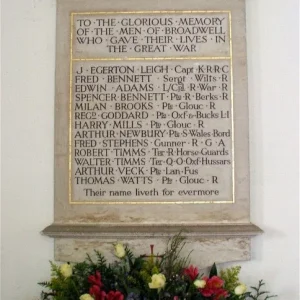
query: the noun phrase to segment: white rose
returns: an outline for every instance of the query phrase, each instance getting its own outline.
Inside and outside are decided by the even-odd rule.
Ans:
[[[194,282],[194,286],[197,288],[204,288],[206,285],[206,281],[204,280],[195,280]]]
[[[123,244],[119,243],[115,245],[115,255],[119,258],[123,258],[126,254],[125,250],[123,246]]]
[[[60,267],[60,271],[62,275],[66,278],[71,276],[72,274],[72,267],[71,265],[66,263],[67,264],[62,264]]]
[[[237,286],[234,291],[236,295],[243,295],[247,290],[247,288],[245,284],[241,284]]]
[[[94,300],[94,299],[91,295],[87,294],[82,294],[84,295],[80,296],[79,300]]]
[[[149,288],[152,289],[160,289],[164,287],[166,282],[166,279],[164,275],[160,273],[161,274],[156,274],[152,275],[151,279],[153,280],[149,283]]]

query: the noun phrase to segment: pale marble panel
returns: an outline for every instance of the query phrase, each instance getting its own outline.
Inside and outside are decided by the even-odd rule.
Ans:
[[[151,239],[118,241],[110,239],[105,240],[87,239],[55,239],[55,260],[67,262],[79,262],[85,260],[87,252],[93,258],[95,258],[95,254],[94,250],[98,250],[106,257],[109,262],[116,260],[113,253],[113,243],[118,242],[122,242],[130,247],[136,255],[150,254],[150,245],[154,243],[154,254],[162,254],[166,247],[168,239]],[[199,238],[197,239],[191,239],[187,241],[185,246],[182,251],[182,257],[187,256],[191,251],[190,258],[190,262],[200,268],[210,267],[214,262],[219,263],[234,261],[239,261],[248,260],[251,258],[250,251],[250,238]]]

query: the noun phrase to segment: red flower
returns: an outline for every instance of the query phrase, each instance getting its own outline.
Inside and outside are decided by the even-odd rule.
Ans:
[[[96,300],[104,300],[106,296],[106,293],[103,291],[101,291],[103,284],[101,281],[101,275],[97,270],[95,274],[96,275],[90,275],[88,278],[88,282],[92,284],[91,288],[90,286],[89,294],[93,296],[95,299]]]
[[[113,292],[115,291],[110,291],[107,295],[107,300],[122,300],[124,299],[124,295],[120,292],[119,291]]]
[[[210,278],[207,283],[210,287],[215,289],[223,287],[224,281],[220,278],[216,276],[214,276]]]
[[[218,300],[227,298],[229,295],[229,293],[224,289],[221,288],[219,289],[215,292],[215,295],[214,300]]]
[[[95,297],[95,300],[104,300],[106,296],[106,293],[103,291],[101,291],[100,287],[96,285],[93,285],[89,290],[89,294],[94,297]]]
[[[224,281],[220,278],[218,276],[214,276],[210,278],[206,277],[202,277],[204,278],[202,279],[206,281],[206,285],[204,288],[200,289],[199,290],[203,296],[208,297],[212,297],[212,300],[220,300],[225,298],[229,296],[228,292],[224,289],[223,290]]]
[[[212,289],[206,288],[206,287],[202,289],[200,289],[202,295],[206,297],[210,297],[214,294],[214,290]]]
[[[190,281],[194,281],[198,276],[199,275],[198,268],[193,266],[192,264],[189,268],[185,268],[183,271],[183,274],[187,276],[192,280]]]
[[[95,275],[90,275],[88,278],[88,282],[94,285],[96,285],[100,287],[104,286],[103,285],[101,281],[101,275],[97,270]]]

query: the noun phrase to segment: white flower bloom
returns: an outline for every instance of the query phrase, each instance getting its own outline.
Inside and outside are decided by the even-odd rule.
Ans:
[[[79,300],[94,300],[94,299],[91,295],[87,294],[82,294],[84,295],[80,296]]]
[[[206,281],[204,280],[195,280],[194,282],[194,286],[197,288],[204,288],[206,285]]]
[[[123,258],[126,254],[125,249],[123,245],[124,244],[119,243],[115,245],[115,255],[119,258]]]
[[[67,264],[62,264],[60,267],[60,271],[65,278],[66,276],[66,278],[71,276],[72,274],[72,267],[71,265],[66,263]]]
[[[149,283],[149,288],[152,289],[160,289],[164,287],[166,282],[166,279],[164,275],[160,273],[161,274],[156,274],[152,275],[151,279],[153,280]]]
[[[245,292],[246,294],[247,288],[245,284],[242,284],[238,285],[235,289],[235,291],[234,291],[236,295],[243,295]]]

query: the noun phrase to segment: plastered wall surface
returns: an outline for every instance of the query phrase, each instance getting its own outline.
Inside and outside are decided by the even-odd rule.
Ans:
[[[3,1],[2,10],[2,185],[2,250],[2,275],[1,300],[29,300],[38,299],[41,288],[35,283],[49,279],[50,275],[49,260],[53,259],[54,244],[52,239],[42,236],[39,232],[53,221],[54,92],[55,32],[55,0],[13,0]],[[263,229],[266,234],[252,239],[252,261],[241,263],[242,267],[241,279],[250,285],[256,284],[258,279],[265,278],[268,288],[278,295],[280,300],[299,300],[299,277],[298,264],[299,248],[298,146],[298,17],[298,0],[247,0],[248,74],[249,88],[251,197],[251,221]]]

